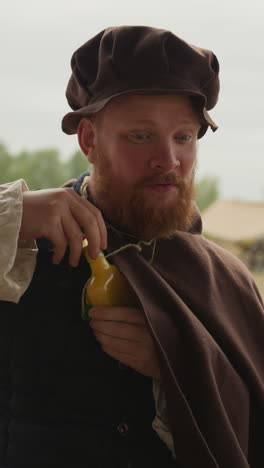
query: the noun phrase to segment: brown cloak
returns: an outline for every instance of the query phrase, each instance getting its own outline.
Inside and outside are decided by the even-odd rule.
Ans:
[[[263,423],[264,419],[264,307],[260,295],[248,270],[239,260],[221,248],[201,236],[201,220],[197,214],[188,232],[177,232],[171,240],[158,240],[153,262],[149,263],[153,247],[145,246],[140,254],[135,248],[129,248],[113,256],[113,260],[128,279],[139,299],[156,342],[161,364],[163,384],[167,402],[169,425],[174,441],[176,454],[182,468],[264,468],[264,457],[262,446],[264,439]],[[110,230],[109,237],[109,253],[125,244],[129,240]]]

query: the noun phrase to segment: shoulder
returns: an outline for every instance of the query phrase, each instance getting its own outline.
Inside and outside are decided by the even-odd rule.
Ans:
[[[229,285],[242,293],[249,294],[251,291],[260,296],[251,273],[242,261],[228,251],[199,234],[193,234],[178,231],[172,239],[160,242],[157,249],[157,261],[159,265],[163,265],[162,269],[166,270],[169,263],[171,266],[171,270],[185,278],[194,281],[195,284],[207,284],[212,286],[216,284],[221,288],[221,284]]]

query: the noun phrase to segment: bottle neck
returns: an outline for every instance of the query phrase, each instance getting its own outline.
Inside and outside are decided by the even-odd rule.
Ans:
[[[106,258],[104,256],[102,252],[100,252],[99,257],[98,255],[97,259],[93,259],[87,254],[86,253],[86,257],[90,265],[93,274],[101,271],[104,270],[110,269],[110,265]]]

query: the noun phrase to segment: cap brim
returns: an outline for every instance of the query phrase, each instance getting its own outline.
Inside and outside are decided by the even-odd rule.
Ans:
[[[200,139],[206,132],[209,125],[213,131],[216,131],[218,127],[213,120],[212,120],[205,107],[206,100],[205,96],[198,92],[192,91],[185,89],[146,89],[137,89],[131,90],[119,92],[90,104],[87,106],[82,108],[75,111],[70,112],[65,115],[62,120],[62,131],[69,135],[77,133],[79,123],[82,118],[91,116],[102,110],[106,106],[108,102],[117,97],[122,95],[145,94],[184,94],[198,97],[203,100],[204,104],[201,106],[201,110],[202,124],[198,136]]]

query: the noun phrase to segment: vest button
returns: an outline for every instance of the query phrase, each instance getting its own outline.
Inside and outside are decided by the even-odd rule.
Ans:
[[[117,427],[117,429],[120,435],[122,436],[126,436],[129,430],[128,425],[125,423],[120,423]]]

